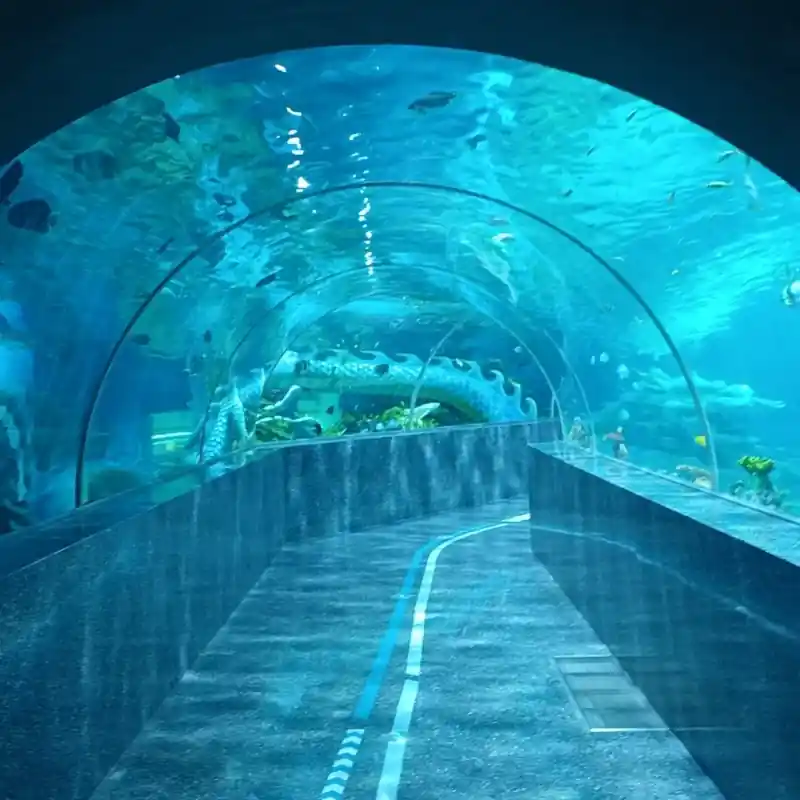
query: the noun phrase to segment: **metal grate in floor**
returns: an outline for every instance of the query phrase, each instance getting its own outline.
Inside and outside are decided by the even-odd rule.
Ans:
[[[667,730],[667,726],[650,705],[642,692],[635,686],[613,656],[565,656],[554,658],[568,690],[581,715],[592,733],[617,733],[639,731]]]

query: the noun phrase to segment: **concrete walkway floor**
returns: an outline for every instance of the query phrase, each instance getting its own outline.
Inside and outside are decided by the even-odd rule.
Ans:
[[[560,657],[609,657],[607,650],[530,552],[526,502],[519,501],[286,547],[95,793],[93,800],[436,800],[720,800],[720,795],[670,732],[593,733],[570,694],[559,663]]]

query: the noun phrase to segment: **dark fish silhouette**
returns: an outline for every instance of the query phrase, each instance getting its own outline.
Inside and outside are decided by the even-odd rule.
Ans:
[[[73,167],[74,171],[92,180],[106,180],[115,177],[118,171],[118,167],[116,159],[112,154],[102,150],[96,150],[77,154],[73,158]]]
[[[379,376],[383,376],[387,374],[390,368],[388,364],[380,364],[376,366],[375,365],[374,370],[375,374]]]
[[[150,344],[151,338],[148,334],[144,333],[139,333],[141,334],[136,334],[130,337],[130,341],[134,344],[138,346],[146,346]]]
[[[180,142],[180,137],[181,129],[179,124],[169,113],[164,112],[163,116],[164,118],[164,133],[166,137],[176,142]]]
[[[218,192],[213,194],[213,198],[219,205],[223,207],[227,207],[232,206],[236,204],[236,199],[228,195],[223,194]]]
[[[174,241],[174,237],[170,237],[157,249],[156,253],[159,255],[164,254],[168,248],[170,244]]]
[[[33,199],[12,205],[8,211],[7,218],[10,225],[16,228],[42,234],[48,233],[55,223],[55,216],[49,203],[42,199]]]
[[[211,343],[212,341],[212,333],[210,330],[206,330],[203,334],[203,341],[206,343]]]
[[[485,141],[487,137],[482,134],[477,134],[467,139],[467,143],[470,148],[474,150],[477,149],[478,145]]]
[[[12,194],[18,187],[23,176],[24,172],[23,166],[20,161],[14,161],[8,168],[0,178],[0,204],[7,204]]]
[[[278,272],[276,272],[268,275],[261,279],[256,283],[255,288],[261,288],[268,285],[272,283],[276,280],[278,276]]]
[[[334,414],[335,408],[334,410],[334,406],[330,406],[326,408],[326,414],[330,415]]]
[[[447,106],[458,95],[454,92],[432,91],[426,95],[412,102],[408,107],[409,110],[423,113],[429,110],[443,108]]]

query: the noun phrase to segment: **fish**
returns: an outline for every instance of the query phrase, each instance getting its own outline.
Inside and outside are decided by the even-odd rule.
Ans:
[[[467,139],[466,142],[472,150],[476,150],[479,144],[487,140],[486,136],[482,134],[477,134]]]
[[[174,237],[170,237],[156,250],[156,254],[160,255],[165,253],[169,246],[174,241]]]
[[[0,204],[4,205],[9,203],[11,196],[18,187],[24,174],[24,169],[21,162],[18,160],[12,163],[0,178]]]
[[[168,138],[176,142],[179,142],[180,138],[181,129],[179,124],[166,110],[163,114],[164,122],[164,135]]]
[[[255,284],[255,288],[261,288],[271,284],[278,278],[278,271],[277,271],[262,278]]]
[[[573,194],[574,190],[572,188],[568,188],[568,189],[563,190],[560,194],[562,197],[567,198],[569,197]]]
[[[95,150],[76,154],[73,158],[73,170],[77,173],[91,180],[107,180],[115,177],[118,171],[118,165],[116,159],[112,154],[102,150]]]
[[[702,447],[707,447],[707,439],[706,435],[698,435],[693,437],[694,442],[698,445]]]
[[[375,365],[374,370],[375,374],[381,376],[386,375],[390,369],[388,364],[380,364],[376,366]]]
[[[616,372],[618,376],[621,380],[626,380],[630,374],[630,370],[625,364],[621,364],[617,366]]]
[[[675,191],[672,191],[668,194],[667,199],[667,203],[671,205],[672,204],[673,204],[675,199],[676,193]]]
[[[334,406],[330,406],[326,408],[325,413],[329,415],[333,415],[335,411],[335,410]]]
[[[218,213],[217,217],[223,222],[228,223],[233,222],[235,218],[233,214],[229,210],[225,209],[219,213]]]
[[[759,207],[759,195],[758,190],[749,172],[744,174],[743,182],[750,198],[750,209],[756,209]]]
[[[729,188],[733,186],[733,184],[731,181],[719,180],[713,180],[706,183],[706,188],[713,189],[718,189]]]
[[[587,156],[591,155],[596,149],[596,146],[593,145],[588,148],[585,154]]]
[[[12,205],[8,210],[7,219],[10,225],[16,228],[42,234],[48,233],[55,223],[56,218],[49,203],[42,199],[33,199]]]
[[[414,101],[408,106],[408,110],[415,111],[419,113],[423,113],[429,110],[443,108],[450,104],[457,95],[455,92],[439,91],[433,91]]]
[[[627,115],[625,120],[626,122],[630,122],[637,114],[638,113],[638,109],[634,109]]]
[[[132,335],[129,340],[135,345],[140,346],[146,346],[150,344],[151,340],[150,334],[142,333]]]
[[[211,330],[206,330],[203,334],[203,341],[206,343],[211,343],[212,341],[212,334]]]
[[[214,200],[222,207],[227,207],[235,205],[237,201],[236,199],[228,195],[219,192],[215,192],[213,195]]]
[[[735,155],[739,154],[739,151],[735,149],[729,149],[721,152],[717,157],[717,162],[720,163]]]
[[[608,363],[610,357],[609,357],[608,353],[604,351],[600,354],[599,359],[598,359],[600,363]]]

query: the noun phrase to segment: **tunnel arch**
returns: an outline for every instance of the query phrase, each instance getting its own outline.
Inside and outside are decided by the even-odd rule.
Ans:
[[[267,372],[265,382],[265,392],[269,387],[269,382],[279,362],[298,340],[314,325],[351,304],[367,298],[381,296],[379,291],[367,290],[350,297],[342,303],[338,303],[323,312],[306,326],[293,332],[289,342],[276,355]],[[553,393],[554,405],[558,412],[557,419],[560,429],[565,432],[566,424],[561,406],[556,394],[555,385],[531,348],[518,333],[508,328],[486,312],[465,304],[469,311],[479,317],[483,317],[500,326],[512,336],[529,355]],[[586,403],[586,413],[594,442],[594,429],[592,424],[589,406],[579,378],[574,372],[570,363],[559,349],[566,368],[581,388],[581,395]],[[209,462],[202,460],[202,435],[201,433],[200,448],[201,455],[199,465],[210,466],[229,458],[231,453],[222,453]],[[429,361],[424,363],[417,378],[417,382],[421,382],[430,360],[429,356]],[[204,414],[203,423],[204,427],[210,413],[211,403],[209,403]],[[248,448],[245,452],[251,452],[265,446],[256,444]],[[436,348],[441,346],[441,339]],[[435,354],[432,349],[431,357]],[[466,323],[459,323],[460,327]]]
[[[521,347],[526,351],[542,376],[554,398],[556,394],[555,387],[548,373],[541,364],[538,358],[526,341],[522,337],[523,331],[518,332],[502,323],[489,312],[474,307],[465,303],[471,313],[485,318],[508,333],[519,342]],[[369,291],[351,297],[344,303],[335,305],[306,327],[298,331],[278,355],[267,372],[265,383],[265,389],[269,387],[269,381],[282,358],[292,349],[292,345],[314,324],[329,314],[334,313],[352,303],[372,295]],[[563,433],[565,424],[560,404],[556,398],[559,425]],[[423,377],[427,365],[423,363],[417,381]]]
[[[794,186],[800,188],[800,170],[793,136],[800,116],[787,75],[798,74],[798,59],[794,45],[800,20],[787,6],[740,6],[735,13],[720,14],[716,3],[704,0],[690,7],[661,0],[643,6],[626,0],[615,0],[599,6],[587,0],[558,4],[528,6],[509,0],[464,5],[453,0],[399,2],[395,0],[369,5],[347,0],[325,5],[306,0],[287,5],[265,5],[254,0],[232,0],[223,7],[172,0],[168,3],[81,0],[70,6],[51,10],[44,25],[39,8],[16,5],[2,11],[0,101],[5,109],[26,108],[25,116],[0,130],[0,161],[8,161],[47,135],[104,104],[157,81],[201,67],[279,51],[341,45],[412,44],[498,54],[589,77],[623,89],[691,119],[753,155]]]
[[[555,386],[538,358],[524,338],[526,323],[522,320],[514,320],[511,325],[498,319],[491,309],[479,308],[467,302],[462,303],[472,313],[485,318],[498,328],[503,330],[518,342],[529,355],[533,363],[545,381],[549,391],[554,397],[556,393]],[[334,308],[343,308],[359,299],[362,295],[356,294]],[[291,348],[287,346],[274,361],[272,368],[267,375],[267,386],[269,378],[281,357]],[[318,320],[314,319],[310,321],[308,325],[298,331],[298,336],[302,334]],[[498,309],[503,309],[503,305],[487,293],[489,302],[496,301]],[[335,281],[339,276],[332,276],[331,281]],[[369,296],[369,290],[365,290],[364,296]],[[517,325],[521,326],[518,330]]]
[[[558,411],[556,418],[563,436],[565,432],[564,416],[555,386],[548,372],[525,338],[526,330],[529,326],[525,319],[510,309],[514,322],[501,321],[490,309],[478,307],[464,300],[461,304],[477,317],[483,317],[513,338],[527,354],[545,383]],[[298,328],[292,329],[288,332],[289,343],[267,355],[265,361],[271,365],[267,371],[264,390],[269,389],[269,382],[280,360],[309,329],[337,311],[359,300],[380,295],[379,291],[368,288],[349,295],[342,301],[336,303]],[[360,276],[363,280],[364,270],[360,268],[330,274],[297,290],[272,307],[266,310],[260,319],[261,323],[274,317],[279,320],[291,301],[302,303],[309,291],[323,289],[330,284],[340,283],[352,290],[353,282],[349,279]],[[236,372],[235,361],[242,344],[253,335],[257,327],[250,326],[234,348],[228,362],[228,374],[232,381]],[[424,272],[437,271],[462,284],[470,282],[452,271],[427,267],[403,267],[408,272]],[[205,425],[209,417],[213,398],[210,398],[202,417],[200,440],[201,464]],[[489,304],[494,303],[502,311],[505,305],[485,287],[480,285],[480,291],[484,293]],[[572,367],[561,350],[555,346],[555,351],[561,357],[566,371],[571,371]],[[77,499],[79,493],[83,502],[83,484],[81,475],[75,489]],[[590,410],[584,394],[586,416],[590,417]],[[573,378],[580,384],[579,378],[573,374]],[[386,271],[399,271],[398,267]]]
[[[330,274],[309,285],[304,286],[285,298],[274,306],[267,309],[248,328],[234,347],[230,359],[231,366],[239,350],[268,318],[282,310],[283,304],[294,298],[301,298],[304,293],[310,289],[334,281],[363,275],[363,268],[359,267]],[[581,380],[562,348],[558,345],[548,331],[546,327],[530,323],[520,315],[522,324],[541,334],[548,340],[576,384],[591,430],[592,442],[596,439],[591,418],[590,405]],[[500,321],[486,312],[467,304],[474,312],[485,316],[496,326],[507,331],[529,354],[534,362],[539,361],[521,336],[521,332],[511,331]],[[420,265],[413,268],[425,272],[436,272],[455,278],[458,283],[464,281],[455,270]],[[489,298],[502,304],[502,301],[493,294],[490,287],[472,278],[466,278],[467,282],[485,291]],[[551,380],[546,378],[552,396],[558,403],[557,390]],[[542,375],[547,375],[546,371],[537,362],[537,367]],[[383,266],[388,271],[397,268]],[[566,432],[562,421],[562,433]]]
[[[718,466],[713,436],[702,401],[689,371],[675,343],[659,318],[643,297],[624,275],[582,240],[546,218],[502,199],[469,189],[419,181],[364,181],[333,186],[296,196],[257,210],[221,228],[174,265],[148,294],[125,326],[109,353],[102,369],[92,387],[89,400],[80,423],[77,453],[75,489],[75,505],[81,505],[85,454],[91,423],[102,389],[118,355],[127,338],[155,299],[182,271],[208,248],[245,224],[270,214],[282,214],[293,205],[318,198],[334,196],[349,191],[382,188],[429,191],[476,199],[527,218],[571,245],[584,254],[619,285],[651,321],[677,365],[687,388],[696,413],[707,439],[714,482],[718,484]]]

